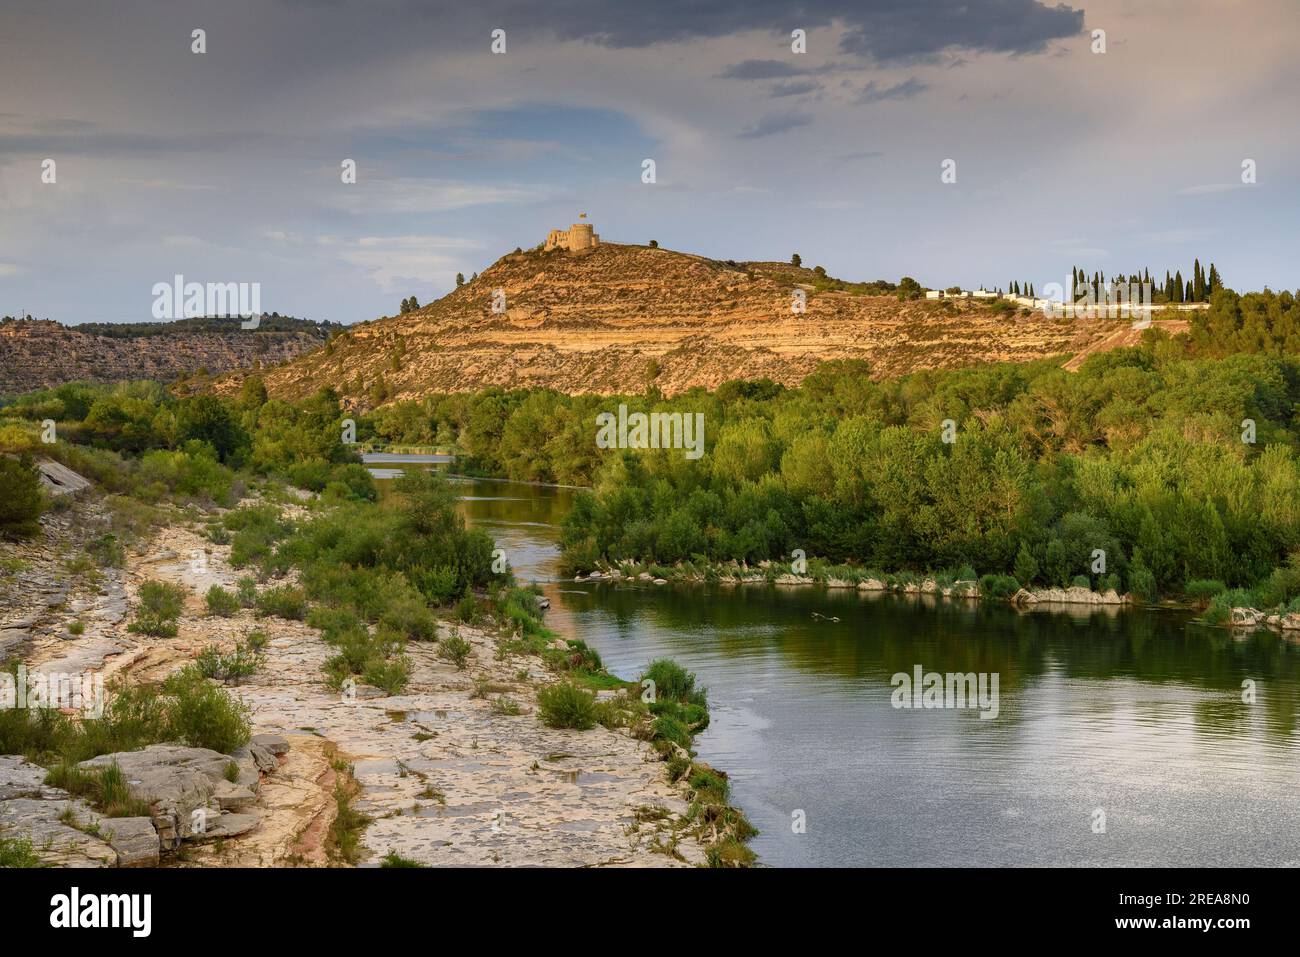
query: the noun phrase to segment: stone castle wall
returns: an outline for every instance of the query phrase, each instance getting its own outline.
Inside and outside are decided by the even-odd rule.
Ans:
[[[548,235],[545,246],[547,251],[557,248],[561,248],[570,251],[579,251],[593,248],[599,245],[600,239],[599,235],[595,233],[592,225],[588,223],[575,223],[567,230],[551,230]]]

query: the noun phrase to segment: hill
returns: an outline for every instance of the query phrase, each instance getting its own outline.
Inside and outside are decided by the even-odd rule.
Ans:
[[[969,302],[900,300],[896,294],[876,294],[880,286],[842,283],[811,270],[780,263],[718,261],[660,248],[605,243],[584,252],[528,250],[505,255],[474,280],[419,310],[356,325],[325,348],[263,373],[269,393],[280,398],[301,398],[329,384],[360,405],[439,392],[473,391],[487,387],[549,387],[565,393],[638,391],[652,383],[668,396],[696,386],[712,388],[729,379],[766,377],[792,386],[826,359],[866,359],[878,376],[890,376],[919,369],[956,367],[979,362],[1074,354],[1115,328],[1113,323],[1081,323]],[[218,382],[219,391],[234,392],[243,376],[231,375]],[[807,295],[806,313],[791,312],[796,288]],[[504,291],[505,312],[493,313],[493,293]]]
[[[0,323],[0,394],[16,394],[73,381],[108,382],[136,379],[172,380],[205,368],[212,373],[282,363],[322,346],[335,326],[274,315],[265,319],[258,330],[242,330],[234,319],[196,319],[165,323],[63,325],[53,321],[9,320]]]

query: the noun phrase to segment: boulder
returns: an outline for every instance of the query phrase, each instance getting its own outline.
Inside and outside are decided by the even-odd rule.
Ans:
[[[1253,608],[1241,607],[1233,607],[1231,611],[1231,618],[1230,622],[1233,627],[1255,627],[1266,619],[1266,613]]]
[[[249,832],[259,825],[262,817],[257,813],[222,813],[218,818],[209,818],[206,829],[202,833],[190,835],[187,839],[194,841],[202,841],[229,838]]]
[[[250,789],[241,785],[222,780],[215,785],[213,795],[222,811],[240,811],[252,808],[256,805],[257,797],[256,793]]]
[[[252,736],[250,743],[258,745],[277,757],[287,754],[290,749],[290,745],[286,738],[277,734],[263,733]]]
[[[160,859],[161,841],[151,818],[147,817],[105,818],[99,826],[99,831],[117,854],[117,864],[122,867],[137,866],[157,866]]]
[[[9,657],[13,651],[30,637],[29,631],[25,628],[7,627],[0,631],[0,660]]]
[[[226,769],[232,761],[231,757],[211,750],[173,745],[153,745],[138,751],[102,755],[80,764],[83,769],[101,769],[117,763],[127,780],[131,797],[150,804],[152,817],[165,850],[174,848],[190,835],[194,811],[202,809],[214,811],[218,808],[214,796],[217,781],[225,782]]]

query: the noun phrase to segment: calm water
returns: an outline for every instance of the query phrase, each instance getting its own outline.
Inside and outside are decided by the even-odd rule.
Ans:
[[[1190,623],[1187,615],[1156,612],[1082,614],[1018,613],[1004,605],[948,602],[802,588],[580,584],[557,580],[555,537],[573,493],[510,483],[463,482],[467,516],[495,536],[522,580],[537,579],[553,601],[547,624],[596,648],[614,673],[633,679],[655,657],[671,656],[696,672],[709,690],[713,724],[696,740],[700,758],[729,772],[735,801],[762,832],[751,846],[768,865],[948,866],[953,865],[1300,865],[1300,646],[1265,633],[1243,640]],[[999,717],[981,721],[976,710],[908,710],[891,708],[890,676],[921,664],[926,671],[999,673]],[[1241,703],[1241,683],[1248,677],[1258,684],[1257,704]],[[792,833],[792,812],[806,815],[806,833]],[[1094,811],[1105,812],[1105,833],[1093,833]]]

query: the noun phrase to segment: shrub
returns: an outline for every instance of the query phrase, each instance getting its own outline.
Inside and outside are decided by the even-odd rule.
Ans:
[[[243,576],[236,582],[236,595],[242,608],[253,608],[257,604],[257,580],[250,576]]]
[[[382,868],[424,868],[427,866],[414,860],[403,857],[394,851],[391,851],[381,859],[379,866]]]
[[[1221,592],[1212,598],[1206,611],[1203,616],[1206,621],[1213,624],[1228,624],[1231,620],[1231,612],[1234,607],[1254,607],[1255,603],[1254,597],[1250,591],[1243,589],[1233,589]]]
[[[131,632],[160,637],[174,637],[177,632],[176,620],[180,617],[185,597],[189,593],[183,586],[173,583],[150,580],[141,584],[138,595],[138,604],[134,619],[128,627]]]
[[[379,623],[390,628],[407,639],[421,641],[434,639],[437,633],[436,620],[419,594],[413,588],[409,592],[392,600],[379,616]]]
[[[119,568],[125,566],[125,549],[116,535],[110,532],[98,536],[90,541],[86,547],[87,552],[98,564],[108,567]]]
[[[157,449],[146,452],[141,459],[138,472],[139,481],[143,484],[161,486],[172,496],[186,500],[195,499],[225,505],[232,504],[233,474],[218,462],[212,449],[205,443],[188,442],[184,451],[169,451]]]
[[[651,727],[651,740],[659,740],[668,741],[684,749],[689,749],[693,739],[689,729],[676,717],[670,714],[661,714],[653,720]]]
[[[735,838],[727,838],[706,848],[706,859],[710,868],[742,868],[751,866],[756,859],[756,854],[740,840]]]
[[[981,597],[998,598],[1010,598],[1019,590],[1020,585],[1016,578],[1007,575],[987,574],[978,579]]]
[[[462,597],[455,607],[454,615],[457,620],[467,624],[475,624],[482,616],[482,611],[479,602],[471,592]]]
[[[147,816],[151,813],[148,803],[131,796],[128,782],[120,767],[115,761],[104,767],[80,768],[65,759],[52,768],[46,776],[45,785],[65,790],[74,795],[85,798],[107,817],[126,817]]]
[[[1086,575],[1075,575],[1071,582],[1072,587],[1091,589],[1091,579]]]
[[[239,598],[233,593],[226,590],[218,585],[212,585],[205,597],[208,613],[213,616],[226,617],[231,617],[240,609],[241,605]]]
[[[543,656],[549,667],[557,671],[571,670],[595,673],[602,670],[603,664],[598,653],[581,640],[567,640],[567,650],[555,649],[547,649]]]
[[[191,747],[206,748],[228,754],[247,743],[250,733],[248,709],[223,689],[209,682],[195,665],[191,665],[164,681],[164,691],[176,699],[171,712],[174,735]]]
[[[35,852],[31,840],[24,838],[10,838],[0,837],[0,869],[17,868],[35,868],[47,866],[44,862]]]
[[[1129,589],[1132,595],[1143,601],[1154,601],[1157,596],[1157,587],[1154,575],[1142,560],[1140,555],[1136,554],[1128,569]]]
[[[1272,609],[1285,605],[1300,594],[1300,556],[1293,555],[1288,557],[1287,564],[1273,570],[1269,576],[1253,588],[1260,609]]]
[[[512,699],[504,695],[500,695],[491,701],[491,713],[495,715],[510,716],[516,716],[522,713],[522,709],[518,703]]]
[[[438,652],[440,656],[452,661],[458,670],[463,670],[472,652],[472,647],[468,641],[456,634],[452,634],[442,639],[439,644]]]
[[[707,691],[703,688],[696,688],[696,676],[671,659],[659,659],[651,662],[642,676],[642,681],[649,680],[654,682],[655,702],[674,701],[698,706],[702,708],[707,707]]]
[[[587,730],[596,724],[596,712],[595,695],[568,681],[558,681],[538,690],[539,716],[548,727]]]
[[[1226,586],[1220,581],[1211,579],[1189,580],[1184,589],[1187,599],[1203,608],[1207,606],[1212,599],[1226,590]]]
[[[361,675],[365,682],[384,691],[389,695],[401,694],[408,684],[411,672],[411,661],[405,655],[386,660],[376,657],[367,662]]]
[[[261,617],[273,616],[291,620],[303,620],[307,612],[307,600],[305,592],[299,587],[286,585],[266,589],[258,596],[256,604],[257,614]]]
[[[242,678],[253,674],[257,666],[256,654],[251,648],[241,644],[229,655],[223,654],[217,646],[209,646],[200,653],[195,662],[195,666],[204,677],[224,681],[238,681]]]

